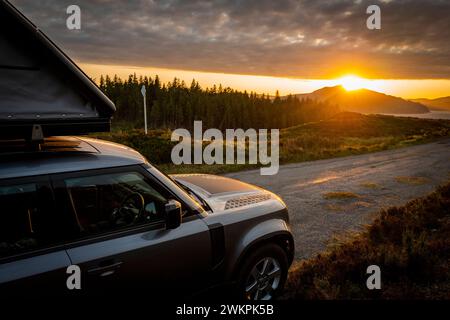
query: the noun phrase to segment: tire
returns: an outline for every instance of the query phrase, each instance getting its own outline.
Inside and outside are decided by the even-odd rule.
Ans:
[[[287,255],[281,247],[275,244],[267,244],[257,249],[246,257],[237,277],[237,294],[240,299],[251,300],[272,300],[279,296],[283,289],[287,277],[288,267],[288,262]],[[264,265],[266,269],[264,271]]]

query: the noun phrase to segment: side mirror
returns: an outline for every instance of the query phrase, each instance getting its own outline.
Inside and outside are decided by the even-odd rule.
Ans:
[[[180,202],[175,200],[169,200],[165,205],[165,211],[166,229],[174,229],[180,226],[182,219],[182,206]]]

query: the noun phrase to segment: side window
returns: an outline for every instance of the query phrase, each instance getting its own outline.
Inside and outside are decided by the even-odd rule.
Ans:
[[[76,223],[82,236],[97,234],[148,223],[163,221],[164,215],[164,209],[167,199],[153,187],[146,180],[139,172],[124,172],[122,173],[112,173],[70,178],[64,180],[68,196],[69,208],[75,217]]]
[[[11,184],[0,184],[0,258],[27,252],[53,244],[57,241],[56,233],[52,232],[57,227],[53,218],[53,201],[49,187],[34,183],[16,183],[12,182]],[[60,225],[58,229],[62,229]]]

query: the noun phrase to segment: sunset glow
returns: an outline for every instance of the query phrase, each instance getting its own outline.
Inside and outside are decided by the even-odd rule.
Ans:
[[[368,86],[367,80],[353,75],[348,75],[339,79],[338,81],[347,91],[351,91],[356,90],[363,88],[367,88]]]
[[[123,79],[134,73],[139,77],[140,75],[153,77],[158,74],[163,82],[171,81],[175,77],[185,81],[188,86],[193,79],[198,80],[202,87],[210,87],[221,84],[225,87],[229,87],[240,90],[254,91],[260,94],[264,93],[272,95],[278,90],[281,95],[304,93],[308,93],[326,86],[344,85],[344,81],[349,88],[356,88],[360,87],[408,99],[417,98],[435,98],[450,95],[450,80],[446,79],[368,79],[349,74],[333,79],[309,79],[265,76],[207,72],[198,71],[149,67],[91,64],[79,62],[80,67],[92,78],[98,82],[102,74],[113,76],[116,74]]]

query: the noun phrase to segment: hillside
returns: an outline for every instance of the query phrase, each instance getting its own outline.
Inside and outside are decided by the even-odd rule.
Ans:
[[[428,107],[429,109],[443,111],[450,111],[450,96],[446,96],[448,97],[444,97],[433,99],[428,99],[424,98],[418,99],[411,99],[411,101],[415,102],[420,103]]]
[[[290,163],[329,158],[377,151],[432,141],[444,137],[450,136],[450,121],[412,118],[377,115],[364,115],[356,113],[342,112],[326,120],[295,126],[280,130],[280,163]],[[125,129],[113,126],[113,133],[97,134],[91,136],[124,144],[136,149],[144,155],[151,162],[158,165],[168,173],[190,172],[221,173],[259,167],[256,165],[172,165],[170,156],[172,148],[176,143],[170,141],[171,130],[150,130],[148,135],[144,134],[142,130]]]
[[[343,110],[368,114],[380,113],[399,114],[409,114],[426,113],[430,111],[423,105],[419,103],[392,96],[366,89],[362,89],[351,91],[347,91],[341,86],[337,86],[333,87],[326,87],[307,94],[297,94],[295,96],[301,99],[306,98],[323,102],[336,104]]]

